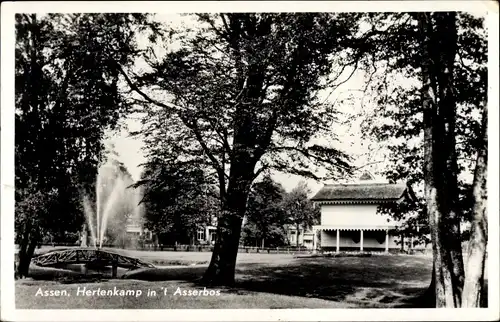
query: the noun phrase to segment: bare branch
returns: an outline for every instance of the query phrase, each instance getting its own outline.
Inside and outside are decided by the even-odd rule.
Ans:
[[[229,27],[228,23],[224,14],[220,14],[222,20],[227,33],[229,34],[231,31],[230,27]]]

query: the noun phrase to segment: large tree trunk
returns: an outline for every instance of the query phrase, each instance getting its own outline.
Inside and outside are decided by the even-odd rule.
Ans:
[[[203,277],[202,282],[209,285],[225,285],[229,286],[234,284],[235,267],[243,219],[246,209],[247,200],[254,173],[255,161],[251,158],[246,150],[244,149],[236,152],[231,166],[231,171],[226,194],[223,201],[223,210],[218,222],[216,243],[214,247],[210,264]]]
[[[455,103],[452,90],[453,65],[456,49],[456,30],[454,13],[438,13],[434,15],[434,23],[430,14],[423,13],[419,15],[423,42],[422,77],[422,99],[424,115],[424,174],[426,203],[433,246],[433,255],[436,307],[459,307],[461,303],[461,295],[463,283],[463,263],[460,239],[460,220],[457,209],[457,182],[455,140]],[[432,26],[436,23],[436,29]]]
[[[487,163],[488,145],[487,124],[488,120],[487,115],[487,107],[483,110],[482,131],[482,140],[479,147],[473,185],[473,196],[474,200],[473,213],[473,217],[471,225],[471,235],[468,247],[468,254],[467,265],[465,271],[465,279],[462,300],[462,307],[481,307],[481,296],[484,284],[484,279],[485,265],[487,253],[488,230],[487,223]]]
[[[436,33],[439,37],[440,56],[438,64],[440,68],[438,76],[439,98],[439,107],[436,114],[442,114],[443,121],[442,130],[442,143],[435,147],[436,151],[444,147],[446,158],[443,163],[443,170],[436,173],[443,173],[443,211],[446,215],[443,224],[443,233],[441,237],[447,253],[443,256],[449,257],[452,273],[455,307],[461,307],[461,296],[464,280],[464,271],[462,241],[460,229],[461,217],[461,211],[458,204],[458,171],[456,145],[456,103],[454,83],[453,84],[455,59],[458,49],[458,35],[456,23],[456,13],[445,13],[438,16],[437,28]]]
[[[17,275],[19,278],[23,278],[28,275],[26,274],[28,273],[27,268],[30,264],[26,265],[27,259],[27,252],[29,244],[30,234],[31,228],[31,224],[28,220],[24,225],[24,229],[22,233],[19,252],[18,253],[18,259],[19,261],[17,267]]]
[[[39,241],[39,235],[35,227],[34,228],[29,220],[25,225],[18,256],[19,260],[17,275],[20,279],[28,276],[30,263],[37,245]]]
[[[233,210],[224,210],[220,219],[217,231],[218,236],[212,255],[211,261],[209,266],[203,277],[202,282],[213,286],[218,285],[234,285],[235,267],[241,230],[242,218],[243,214]],[[231,195],[229,192],[228,197]]]

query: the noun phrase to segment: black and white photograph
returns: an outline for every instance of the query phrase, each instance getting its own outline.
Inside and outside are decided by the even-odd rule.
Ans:
[[[347,320],[408,319],[499,319],[498,266],[498,1],[329,1],[308,3],[299,1],[169,2],[46,2],[2,3],[1,211],[2,215],[2,320],[181,320]],[[419,318],[416,309],[463,309],[427,311]]]

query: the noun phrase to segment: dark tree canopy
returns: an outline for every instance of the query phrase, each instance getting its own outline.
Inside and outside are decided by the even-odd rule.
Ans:
[[[334,136],[330,128],[336,119],[335,109],[320,99],[321,91],[328,89],[333,85],[331,72],[335,72],[332,66],[336,59],[333,53],[341,50],[340,43],[347,41],[357,24],[341,15],[319,14],[251,14],[203,15],[193,17],[201,26],[194,29],[173,29],[171,43],[177,44],[171,48],[166,44],[167,55],[159,58],[152,51],[144,58],[153,71],[130,79],[133,88],[139,89],[148,114],[144,133],[149,153],[160,156],[166,148],[188,157],[204,156],[209,165],[224,179],[223,171],[227,172],[238,148],[234,146],[244,135],[251,162],[262,164],[262,170],[272,168],[317,178],[318,174],[310,169],[309,160],[315,160],[336,174],[343,173],[349,169],[348,156],[340,151],[311,143],[311,139],[322,134]],[[153,89],[164,94],[153,94]]]
[[[15,137],[16,231],[21,241],[21,255],[23,264],[18,267],[26,269],[34,247],[44,233],[54,229],[56,234],[62,234],[61,229],[77,232],[83,222],[80,191],[92,191],[103,147],[102,140],[105,131],[116,127],[119,117],[129,110],[130,104],[120,89],[120,73],[113,67],[117,62],[125,66],[132,65],[134,55],[139,53],[135,39],[136,30],[149,26],[146,16],[139,14],[16,14],[15,81]],[[31,212],[24,211],[25,196],[30,199],[29,203],[40,202]],[[29,198],[30,195],[48,195],[42,198]]]
[[[246,222],[243,231],[245,245],[264,247],[269,247],[280,246],[286,243],[286,233],[283,228],[287,221],[286,214],[283,204],[283,199],[286,193],[283,187],[272,179],[268,174],[260,181],[253,184],[248,201],[246,213]]]
[[[287,216],[287,223],[296,230],[297,237],[296,242],[299,247],[299,241],[298,234],[311,228],[315,224],[319,224],[320,220],[320,211],[319,207],[315,207],[313,203],[309,198],[310,190],[305,182],[301,181],[295,188],[285,195],[283,202],[283,207]]]
[[[141,187],[145,193],[142,202],[145,206],[146,227],[159,236],[167,236],[166,242],[191,243],[198,229],[211,223],[212,219],[217,216],[220,205],[212,184],[206,177],[202,170],[185,164],[173,163],[169,164],[158,161],[154,163],[148,163],[142,175],[143,179],[135,184],[136,187]]]

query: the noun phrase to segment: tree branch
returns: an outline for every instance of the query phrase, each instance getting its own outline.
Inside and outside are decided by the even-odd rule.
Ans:
[[[199,17],[198,18],[205,21],[211,25],[213,31],[220,37],[224,39],[229,42],[229,35],[226,35],[220,30],[216,27],[214,21],[208,17],[208,15],[207,13],[207,17],[205,17],[201,14],[197,14],[195,15]],[[226,24],[223,14],[220,15],[222,19],[224,24]]]
[[[128,85],[136,92],[140,95],[148,102],[171,111],[175,111],[177,115],[178,113],[179,115],[178,110],[180,107],[176,105],[169,103],[163,103],[151,98],[151,97],[146,94],[131,80],[120,64],[116,63],[115,62],[116,67],[118,70],[124,77]]]
[[[129,86],[145,99],[146,101],[168,110],[173,110],[179,117],[188,128],[194,133],[197,140],[201,146],[204,152],[209,158],[215,170],[217,171],[218,175],[224,178],[225,174],[215,157],[208,147],[202,136],[197,124],[196,120],[191,123],[186,118],[182,116],[179,112],[180,107],[176,105],[168,103],[163,103],[153,99],[143,92],[138,87],[128,76],[122,67],[122,66],[117,63],[116,66],[120,72],[124,77]]]
[[[361,166],[354,168],[354,170],[358,170],[370,165],[381,163],[385,161],[386,160],[381,160],[379,161],[375,161],[369,162]]]
[[[254,173],[253,178],[254,181],[260,174],[264,172],[264,171],[269,169],[269,166],[265,165],[263,165]]]
[[[332,163],[332,160],[321,157],[322,156],[315,155],[311,153],[306,149],[302,149],[297,147],[287,146],[282,146],[276,147],[270,147],[269,151],[293,151],[298,152],[305,156],[305,157],[315,159],[318,161],[329,164],[333,166],[343,170],[347,172],[351,172],[352,170],[351,168],[345,167],[341,165],[335,164]]]

